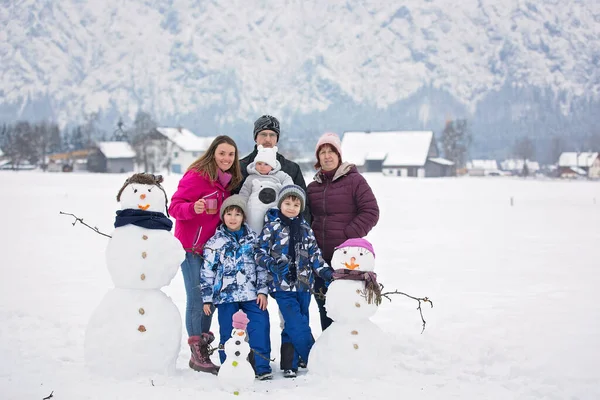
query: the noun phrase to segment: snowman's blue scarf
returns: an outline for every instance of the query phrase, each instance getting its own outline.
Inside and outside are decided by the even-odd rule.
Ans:
[[[174,223],[162,213],[149,211],[130,209],[126,209],[124,210],[118,210],[114,225],[116,228],[130,224],[149,229],[157,229],[170,231]]]

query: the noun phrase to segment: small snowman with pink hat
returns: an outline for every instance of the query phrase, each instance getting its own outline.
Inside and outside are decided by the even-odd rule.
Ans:
[[[381,299],[381,294],[374,270],[375,254],[371,243],[361,237],[347,240],[336,248],[330,265],[335,271],[333,275],[334,279],[328,288],[325,305],[328,315],[334,322],[321,335],[311,349],[309,364],[310,371],[320,375],[340,375],[360,377],[371,377],[380,375],[382,368],[387,368],[385,361],[388,357],[389,350],[387,337],[381,329],[369,319],[376,313]]]
[[[245,313],[241,309],[232,316],[232,324],[233,328],[230,339],[228,339],[224,345],[226,360],[221,366],[218,373],[218,378],[221,388],[235,395],[239,395],[243,391],[249,389],[253,385],[255,378],[255,373],[252,366],[248,360],[248,356],[251,350],[247,340],[246,327],[249,321]]]

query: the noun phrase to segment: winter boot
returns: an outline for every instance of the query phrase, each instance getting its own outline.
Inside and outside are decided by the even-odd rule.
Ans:
[[[280,370],[291,370],[292,368],[294,356],[295,349],[292,343],[287,342],[281,344],[281,349]]]
[[[216,375],[218,373],[219,367],[213,364],[210,358],[208,347],[211,342],[214,341],[214,335],[211,333],[204,333],[199,336],[193,336],[188,338],[188,343],[191,349],[191,358],[189,362],[189,366],[196,371],[211,373]]]

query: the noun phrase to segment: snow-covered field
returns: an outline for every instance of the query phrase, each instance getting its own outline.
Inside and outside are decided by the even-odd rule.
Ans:
[[[600,271],[600,183],[517,180],[513,179],[406,179],[367,175],[381,206],[381,221],[369,237],[375,247],[377,276],[387,290],[397,289],[416,296],[430,296],[436,307],[423,309],[427,325],[423,335],[415,301],[399,296],[381,306],[373,321],[395,339],[388,352],[395,368],[385,370],[377,380],[364,381],[358,376],[341,376],[328,380],[306,373],[293,380],[281,378],[278,369],[279,330],[275,307],[271,315],[275,380],[255,383],[254,392],[240,395],[249,399],[263,397],[294,399],[372,399],[385,398],[428,399],[600,399]],[[53,392],[53,399],[227,399],[233,396],[218,389],[216,377],[187,369],[189,350],[183,337],[176,376],[147,376],[132,380],[116,380],[90,375],[83,365],[83,342],[88,319],[112,284],[103,258],[107,239],[80,225],[71,226],[72,217],[59,215],[59,211],[71,212],[109,234],[117,207],[116,195],[127,175],[57,174],[34,172],[0,172],[1,246],[0,277],[0,391],[2,399],[41,399]],[[186,299],[180,273],[164,290],[183,313]],[[166,176],[165,188],[171,196],[180,176]],[[320,333],[315,304],[310,321],[316,337]],[[377,360],[364,359],[376,369]]]

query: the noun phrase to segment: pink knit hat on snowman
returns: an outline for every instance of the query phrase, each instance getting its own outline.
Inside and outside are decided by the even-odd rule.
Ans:
[[[246,315],[242,310],[240,310],[234,314],[232,318],[232,322],[233,328],[237,329],[246,330],[246,327],[249,321],[249,320]]]
[[[373,247],[371,243],[365,239],[363,238],[351,238],[334,248],[338,249],[346,247],[361,247],[366,249],[372,253],[375,259],[375,255]]]

